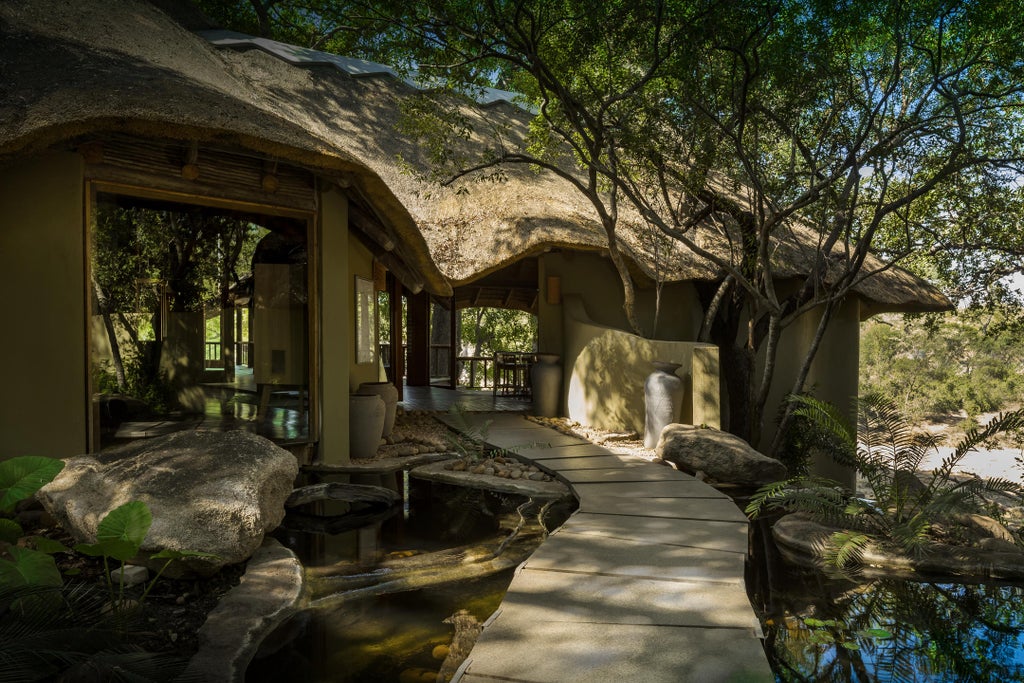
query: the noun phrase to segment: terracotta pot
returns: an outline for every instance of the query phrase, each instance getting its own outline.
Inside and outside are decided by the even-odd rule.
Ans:
[[[384,400],[376,394],[350,394],[349,439],[350,445],[350,458],[357,459],[369,459],[375,457],[382,438],[386,410]]]
[[[675,373],[681,365],[674,363],[659,361],[652,361],[655,369],[645,380],[645,405],[646,411],[644,437],[644,446],[652,449],[657,446],[661,432],[665,426],[679,421],[682,406],[683,392],[683,382]]]
[[[381,397],[384,402],[386,411],[382,437],[390,436],[394,428],[398,398],[398,390],[391,382],[366,382],[359,385],[357,393],[362,394],[375,394]]]

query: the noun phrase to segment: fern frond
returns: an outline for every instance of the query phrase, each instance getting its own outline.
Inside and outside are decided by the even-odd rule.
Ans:
[[[836,406],[807,395],[799,394],[789,395],[789,401],[795,405],[793,414],[806,420],[814,427],[832,436],[840,443],[852,451],[856,449],[857,437],[857,429]]]
[[[846,531],[840,531],[832,534],[829,538],[821,558],[828,564],[840,569],[849,569],[861,564],[864,548],[873,540],[868,534]]]

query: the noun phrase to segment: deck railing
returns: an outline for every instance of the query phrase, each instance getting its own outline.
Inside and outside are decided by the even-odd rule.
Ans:
[[[222,347],[221,342],[217,341],[205,341],[204,364],[204,368],[223,368]],[[249,366],[252,353],[252,342],[243,341],[234,343],[235,358],[235,365]]]

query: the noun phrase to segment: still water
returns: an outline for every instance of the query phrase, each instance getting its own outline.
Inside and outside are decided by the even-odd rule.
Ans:
[[[766,651],[778,681],[820,682],[997,683],[1024,680],[1024,586],[998,583],[951,583],[948,579],[911,581],[894,579],[860,580],[827,576],[819,572],[794,567],[772,553],[770,544],[754,544],[767,556],[753,561],[750,585],[752,598],[764,614]]]
[[[497,609],[511,581],[514,565],[503,571],[479,578],[441,583],[424,588],[345,601],[341,606],[305,611],[266,641],[260,654],[249,666],[246,680],[255,683],[286,680],[339,683],[435,681],[453,637],[453,626],[444,621],[460,610],[466,610],[481,624]],[[444,554],[454,548],[493,548],[510,535],[510,526],[518,520],[536,521],[542,506],[526,504],[525,498],[421,482],[412,486],[409,504],[387,520],[363,528],[334,535],[308,534],[290,530],[279,531],[277,538],[297,552],[307,568],[336,565],[342,575],[373,576],[385,564]],[[544,509],[544,527],[553,529],[563,522],[572,509],[560,507]],[[527,552],[541,542],[529,538]]]

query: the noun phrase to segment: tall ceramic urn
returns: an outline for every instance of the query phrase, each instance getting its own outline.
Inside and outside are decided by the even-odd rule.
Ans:
[[[384,402],[386,411],[382,437],[386,437],[390,436],[394,428],[398,398],[398,390],[392,383],[384,381],[376,382],[365,382],[359,385],[357,393],[362,394],[375,394],[381,397]]]
[[[386,411],[383,399],[375,394],[350,394],[349,434],[350,452],[350,459],[371,459],[375,457],[382,438]]]
[[[675,373],[681,365],[669,362],[653,361],[655,369],[645,380],[645,402],[646,414],[644,436],[644,446],[651,449],[656,448],[662,430],[669,424],[678,422],[681,413],[683,394],[683,382]]]
[[[559,363],[559,355],[548,353],[536,353],[537,360],[531,368],[531,380],[533,407],[534,414],[541,417],[556,417],[559,413],[562,378],[562,369]]]

